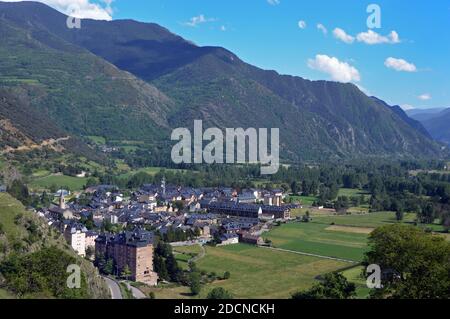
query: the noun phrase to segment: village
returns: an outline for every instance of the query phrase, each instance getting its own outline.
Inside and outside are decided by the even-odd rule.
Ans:
[[[114,261],[115,271],[118,275],[125,270],[130,272],[130,280],[153,286],[158,285],[158,277],[153,266],[153,258],[156,236],[173,246],[210,245],[224,246],[241,243],[262,246],[271,244],[263,239],[262,234],[270,230],[271,224],[291,220],[291,210],[300,206],[296,204],[284,204],[285,193],[281,190],[244,189],[240,191],[230,188],[193,188],[170,185],[163,179],[160,185],[143,185],[137,190],[126,194],[113,185],[100,185],[86,188],[83,193],[73,197],[68,191],[61,189],[55,194],[55,203],[38,211],[39,216],[45,219],[49,225],[61,232],[68,243],[78,255],[93,261],[100,256]]]

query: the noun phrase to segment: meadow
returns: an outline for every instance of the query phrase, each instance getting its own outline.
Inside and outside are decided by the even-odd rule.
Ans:
[[[330,230],[327,229],[330,225],[311,222],[309,223],[291,223],[282,225],[274,228],[268,233],[264,235],[265,238],[271,240],[274,247],[295,251],[324,256],[344,259],[357,262],[362,260],[364,254],[367,250],[367,234],[354,232]]]
[[[197,266],[201,271],[213,272],[220,276],[227,271],[232,275],[229,280],[219,280],[204,286],[198,298],[205,298],[209,291],[216,287],[222,287],[233,293],[234,298],[249,298],[253,299],[260,298],[266,299],[273,298],[277,299],[288,298],[296,291],[307,289],[315,282],[317,276],[344,268],[349,264],[345,262],[300,255],[295,253],[276,251],[243,244],[218,247],[206,246],[206,255],[197,261]],[[189,298],[189,288],[177,286],[164,288],[151,288],[157,298]],[[183,252],[188,253],[191,249],[193,253],[198,252],[197,246],[183,248]],[[175,251],[180,250],[176,247]]]
[[[35,190],[39,190],[48,189],[55,185],[58,188],[63,188],[67,189],[71,191],[79,191],[83,189],[87,182],[88,178],[81,178],[62,175],[47,175],[49,176],[40,177],[33,180],[29,185],[31,189]]]

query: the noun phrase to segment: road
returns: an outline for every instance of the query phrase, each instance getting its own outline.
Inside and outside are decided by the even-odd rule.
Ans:
[[[134,297],[134,298],[139,299],[146,299],[147,297],[142,291],[137,288],[132,286],[129,282],[125,282],[126,285],[128,289],[130,289]]]
[[[111,294],[111,299],[123,299],[120,288],[118,284],[118,283],[111,279],[103,276],[110,290]]]
[[[350,260],[340,258],[325,256],[321,255],[313,254],[302,252],[297,251],[289,250],[278,248],[263,246],[258,246],[258,247],[266,249],[269,249],[277,251],[293,253],[301,255],[314,257],[327,259],[344,262],[355,264],[359,263],[358,262]]]

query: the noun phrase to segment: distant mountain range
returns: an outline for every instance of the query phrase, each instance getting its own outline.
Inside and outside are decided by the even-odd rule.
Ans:
[[[442,155],[440,145],[434,142],[420,123],[408,117],[400,107],[390,106],[378,99],[368,97],[354,85],[323,81],[312,81],[260,69],[244,62],[231,52],[221,47],[199,47],[156,24],[138,22],[131,20],[101,21],[83,20],[81,29],[67,29],[66,16],[39,2],[0,3],[0,84],[8,93],[6,105],[15,105],[6,112],[0,111],[0,119],[8,120],[15,128],[29,127],[22,132],[32,139],[40,140],[52,135],[56,137],[65,135],[80,136],[94,135],[116,140],[136,140],[169,145],[171,129],[178,127],[191,127],[195,119],[203,119],[205,126],[230,127],[280,127],[281,156],[290,160],[307,160],[372,156],[421,157],[437,157]],[[27,112],[45,117],[46,121],[20,119],[18,113]],[[9,144],[8,139],[1,137],[3,144]],[[25,103],[14,103],[17,98]]]
[[[412,118],[422,123],[423,127],[424,126],[434,139],[444,143],[450,144],[450,108],[436,108],[432,109],[415,109],[407,111],[407,114]]]

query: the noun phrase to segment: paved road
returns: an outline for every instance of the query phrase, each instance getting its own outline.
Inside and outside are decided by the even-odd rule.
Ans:
[[[107,277],[103,277],[105,280],[110,290],[112,299],[123,299],[119,285],[113,280]]]
[[[350,260],[332,257],[319,255],[302,252],[297,251],[289,250],[278,248],[263,246],[259,246],[257,247],[268,249],[284,252],[294,253],[296,254],[314,257],[322,258],[327,259],[344,262],[350,263],[357,264],[358,262]]]
[[[146,299],[147,297],[142,291],[135,287],[131,286],[129,282],[125,282],[125,285],[126,283],[128,289],[130,289],[134,297],[134,298],[139,299]]]

